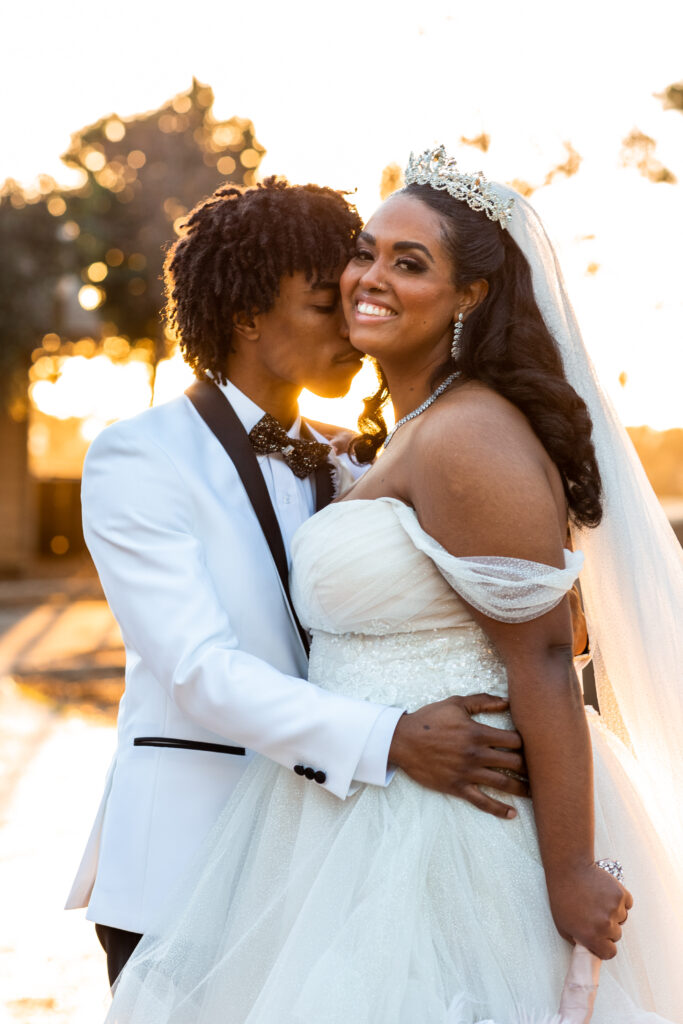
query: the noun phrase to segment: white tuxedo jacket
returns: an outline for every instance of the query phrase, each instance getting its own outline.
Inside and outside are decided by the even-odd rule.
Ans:
[[[85,462],[82,493],[85,536],[110,606],[120,626],[126,650],[126,685],[119,712],[118,748],[105,785],[105,792],[66,907],[86,906],[91,921],[143,933],[186,869],[255,750],[290,769],[302,765],[318,772],[316,781],[302,776],[301,785],[322,785],[339,798],[347,797],[369,738],[383,714],[385,736],[390,737],[401,711],[358,700],[328,692],[306,682],[307,659],[267,543],[234,465],[186,396],[109,427],[94,440]],[[246,755],[134,745],[135,737],[167,737],[247,748]],[[360,779],[385,784],[386,778]]]

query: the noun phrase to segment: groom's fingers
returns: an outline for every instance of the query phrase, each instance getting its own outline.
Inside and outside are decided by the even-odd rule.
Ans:
[[[494,770],[482,769],[476,776],[475,782],[479,785],[484,785],[490,788],[507,794],[524,797],[528,797],[530,793],[529,785],[527,781],[514,776],[510,776]]]
[[[487,694],[475,694],[464,697],[455,697],[449,698],[464,709],[470,716],[488,713],[498,713],[508,710],[510,704],[507,700]],[[482,745],[518,749],[522,748],[522,739],[519,733],[513,729],[502,729],[490,726],[483,723],[478,723],[479,727],[477,734]]]
[[[477,693],[461,697],[456,697],[450,698],[461,704],[470,715],[475,715],[489,713],[501,713],[509,710],[509,700],[486,693]]]
[[[522,754],[515,752],[486,747],[478,753],[479,759],[485,768],[497,769],[500,771],[510,771],[527,778],[527,772],[525,763]]]
[[[465,787],[456,794],[466,800],[480,810],[502,819],[507,819],[516,817],[516,812],[512,807],[494,799],[481,791],[477,786],[472,785]]]

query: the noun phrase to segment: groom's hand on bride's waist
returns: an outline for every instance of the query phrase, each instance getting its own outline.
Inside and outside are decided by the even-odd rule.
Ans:
[[[475,694],[464,697],[453,697],[427,705],[400,718],[395,731],[389,754],[389,763],[400,768],[418,783],[428,788],[463,798],[482,810],[501,818],[513,818],[516,813],[511,806],[482,792],[482,786],[515,796],[529,796],[521,736],[516,731],[494,728],[473,720],[472,715],[505,712],[509,706],[507,700],[486,694]]]

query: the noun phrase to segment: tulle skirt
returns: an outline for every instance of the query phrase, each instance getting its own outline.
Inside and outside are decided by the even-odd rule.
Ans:
[[[192,880],[173,895],[158,929],[143,940],[119,980],[107,1024],[515,1024],[553,1019],[572,950],[556,931],[551,917],[530,800],[514,799],[518,815],[513,821],[495,819],[461,800],[422,789],[400,771],[386,789],[364,786],[345,801],[260,757],[253,762],[208,839]],[[590,714],[595,766],[597,856],[620,858],[635,900],[616,959],[603,964],[593,1024],[670,1024],[683,1021],[681,895],[634,781],[635,768],[626,749]]]

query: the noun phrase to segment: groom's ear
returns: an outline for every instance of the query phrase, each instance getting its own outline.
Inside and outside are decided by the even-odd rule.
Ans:
[[[233,334],[236,335],[246,341],[257,341],[260,336],[260,330],[258,314],[250,314],[243,312],[236,314],[233,318]]]

